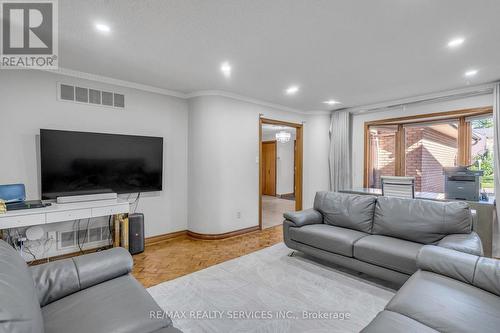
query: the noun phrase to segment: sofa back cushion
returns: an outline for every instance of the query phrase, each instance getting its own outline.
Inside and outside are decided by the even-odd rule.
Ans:
[[[376,197],[368,195],[361,195],[323,191],[317,192],[314,203],[314,209],[318,210],[323,215],[324,223],[336,226],[348,228],[369,233],[372,229],[373,217],[375,207]]]
[[[0,240],[0,332],[24,332],[43,333],[44,329],[40,306],[31,273],[30,272],[24,260],[12,247],[2,240]]]
[[[382,235],[394,237],[424,244],[430,244],[438,241],[447,235],[452,234],[470,233],[472,229],[472,216],[468,204],[464,202],[442,202],[429,200],[409,199],[405,199],[382,196],[378,198],[375,211],[372,233]]]

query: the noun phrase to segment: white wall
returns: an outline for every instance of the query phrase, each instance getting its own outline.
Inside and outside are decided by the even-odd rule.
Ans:
[[[88,131],[112,133],[160,136],[164,138],[164,191],[146,194],[141,197],[137,211],[145,213],[145,237],[187,229],[187,152],[188,106],[185,100],[147,92],[72,78],[46,72],[30,70],[4,70],[0,76],[0,184],[13,183],[25,183],[28,198],[35,199],[40,198],[36,137],[42,128]],[[57,82],[61,82],[105,89],[125,94],[126,109],[122,110],[60,101],[56,100]]]
[[[409,105],[402,109],[397,109],[387,110],[363,114],[352,115],[351,121],[352,163],[352,180],[353,187],[363,187],[364,153],[364,123],[370,121],[399,117],[457,110],[480,107],[491,106],[493,102],[491,95],[483,95],[448,101],[433,103]]]
[[[13,183],[26,183],[28,199],[40,199],[39,162],[37,154],[37,136],[41,128],[159,136],[164,137],[164,191],[142,195],[137,211],[145,213],[145,232],[147,237],[188,229],[195,232],[210,234],[218,234],[258,225],[258,139],[260,114],[267,118],[299,123],[304,122],[303,208],[312,207],[315,191],[328,189],[328,140],[329,114],[309,115],[287,112],[225,97],[213,96],[196,97],[188,101],[173,97],[40,71],[7,71],[0,76],[0,140],[1,144],[0,184]],[[122,110],[61,101],[56,99],[58,82],[73,84],[113,91],[125,94],[126,108]],[[74,222],[46,226],[46,231],[70,228]],[[91,222],[102,226],[108,222],[104,219],[97,219]],[[237,212],[241,212],[241,218],[237,218]]]
[[[188,229],[194,232],[208,234],[219,234],[258,225],[258,189],[259,113],[268,118],[293,122],[307,121],[304,125],[304,167],[303,184],[304,196],[303,203],[304,207],[311,207],[315,191],[328,188],[328,137],[329,115],[311,116],[286,112],[229,98],[216,96],[195,97],[189,101],[189,131],[188,216]],[[237,218],[239,211],[241,217]]]
[[[294,191],[294,139],[284,143],[277,142],[277,170],[276,193],[279,195],[293,193]]]

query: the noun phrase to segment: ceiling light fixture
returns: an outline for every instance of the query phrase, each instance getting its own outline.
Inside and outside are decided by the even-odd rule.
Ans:
[[[107,33],[111,30],[109,26],[104,24],[98,23],[95,26],[95,27],[98,31]]]
[[[328,104],[326,105],[332,106],[338,104],[339,104],[341,103],[335,100],[331,99],[330,100],[324,101],[323,104]]]
[[[465,38],[459,37],[452,39],[447,43],[448,47],[453,48],[455,48],[463,44],[465,40]]]
[[[220,69],[224,76],[227,78],[231,76],[231,66],[228,62],[224,62],[223,64],[222,62]]]
[[[275,136],[276,140],[281,143],[286,143],[290,141],[291,137],[291,132],[281,131],[275,134]]]
[[[464,75],[467,77],[471,77],[475,76],[478,72],[478,70],[472,69],[474,70],[470,70],[466,71]]]
[[[298,92],[299,91],[299,87],[295,85],[288,87],[285,91],[286,94],[288,95],[292,95]]]

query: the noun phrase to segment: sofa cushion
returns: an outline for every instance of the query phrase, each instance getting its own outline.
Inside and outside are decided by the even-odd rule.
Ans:
[[[472,226],[472,216],[468,204],[464,202],[441,202],[429,200],[407,199],[380,196],[376,204],[372,234],[384,235],[408,240],[419,243],[428,244],[436,242],[440,240],[445,236],[451,234],[470,233]]]
[[[386,310],[397,312],[441,332],[498,332],[500,325],[500,297],[486,291],[448,277],[425,271],[419,271],[411,277],[386,306]]]
[[[32,333],[43,332],[43,321],[41,313],[40,306],[32,277],[27,265],[24,260],[17,251],[4,241],[0,239],[0,332],[28,332]]]
[[[113,332],[122,333],[153,332],[172,325],[171,321],[168,317],[159,315],[160,319],[150,317],[152,312],[162,312],[160,308],[149,294],[131,275],[123,275],[123,276],[101,283],[68,296],[49,304],[42,308],[45,328],[45,333],[68,333]]]
[[[396,333],[437,333],[439,332],[416,321],[415,320],[395,312],[385,310],[378,313],[371,323],[362,330],[361,333],[389,333],[387,332]]]
[[[368,233],[372,230],[373,216],[375,207],[376,197],[368,195],[360,195],[344,193],[328,192],[322,191],[317,192],[314,203],[314,209],[322,213],[324,219],[324,223],[336,226],[343,227]]]
[[[360,260],[394,270],[407,274],[412,274],[417,270],[416,261],[419,250],[424,246],[422,244],[385,236],[375,235],[371,235],[358,240],[354,245],[354,257]]]
[[[316,224],[314,225],[308,225],[298,228],[290,228],[290,236],[292,240],[334,253],[350,257],[353,257],[353,244],[358,240],[369,235],[359,231],[323,224]]]

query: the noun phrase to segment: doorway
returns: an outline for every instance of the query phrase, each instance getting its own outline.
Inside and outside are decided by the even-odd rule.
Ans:
[[[269,196],[276,196],[277,170],[276,171],[277,161],[277,144],[276,139],[272,141],[263,141],[262,144],[262,194]]]
[[[302,140],[303,136],[302,129],[302,124],[298,124],[269,119],[261,118],[259,132],[259,161],[260,165],[259,172],[259,225],[261,229],[267,228],[282,224],[283,218],[283,213],[302,209]]]

